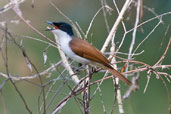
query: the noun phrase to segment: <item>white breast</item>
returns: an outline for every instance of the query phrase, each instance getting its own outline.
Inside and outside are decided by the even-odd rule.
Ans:
[[[53,30],[53,34],[54,33],[58,36],[59,40],[59,41],[61,48],[66,55],[76,61],[80,63],[87,64],[91,62],[87,59],[81,57],[77,55],[73,52],[69,46],[69,42],[72,40],[71,36],[70,36],[66,33],[60,30]]]

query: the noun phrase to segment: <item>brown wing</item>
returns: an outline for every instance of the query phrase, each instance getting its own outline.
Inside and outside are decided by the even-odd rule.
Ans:
[[[110,63],[104,55],[96,48],[90,44],[86,41],[76,38],[73,38],[70,43],[70,46],[73,51],[78,55],[82,57],[86,58],[92,61],[94,61],[98,63],[103,64],[106,68],[111,73],[115,76],[122,80],[124,82],[129,85],[131,85],[131,82],[120,73],[114,69],[110,66]]]
[[[103,64],[105,66],[112,67],[108,64],[110,63],[104,55],[96,48],[87,42],[87,41],[79,39],[80,38],[73,38],[70,43],[70,46],[73,51],[78,55],[82,57],[86,58],[92,61],[94,61],[98,63]]]

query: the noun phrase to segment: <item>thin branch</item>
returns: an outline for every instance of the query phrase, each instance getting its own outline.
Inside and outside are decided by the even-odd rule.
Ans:
[[[123,19],[123,16],[125,13],[130,4],[131,4],[132,0],[126,0],[126,1],[119,15],[112,28],[107,38],[106,39],[106,40],[101,50],[102,53],[104,53],[107,47],[115,34],[118,26]]]
[[[138,25],[137,24],[137,28],[141,26],[154,20],[158,18],[160,18],[164,16],[169,15],[171,14],[171,12],[168,12],[164,13],[160,15],[158,15],[143,22]],[[133,29],[128,30],[127,33],[131,32],[136,28],[131,28]]]
[[[96,13],[93,17],[86,32],[85,37],[86,39],[87,37],[89,32],[92,26],[92,22],[93,23],[95,18],[103,8],[108,8],[110,10],[114,10],[108,6],[102,6]]]
[[[106,27],[108,34],[110,31],[109,24],[107,18],[107,13],[108,9],[104,7],[102,6],[107,6],[108,6],[106,2],[106,0],[100,0],[101,2],[102,7],[103,7],[103,15]]]
[[[135,42],[136,38],[137,26],[139,22],[140,13],[140,9],[141,3],[140,1],[142,0],[138,0],[137,4],[136,15],[136,19],[133,32],[132,35],[132,39],[129,50],[128,56],[128,60],[129,60],[133,57],[131,56]],[[128,69],[129,63],[127,63],[126,71],[128,71]],[[126,76],[127,78],[127,75]]]
[[[13,10],[23,22],[27,25],[29,26],[27,27],[29,27],[34,31],[40,35],[48,41],[53,44],[56,45],[54,42],[53,40],[52,42],[52,40],[48,38],[43,34],[39,31],[32,25],[27,21],[26,20],[22,15],[22,13],[19,7],[19,5],[18,1],[15,1],[14,4],[13,2],[11,6]]]
[[[4,33],[5,31],[5,66],[7,75],[10,81],[14,87],[16,91],[20,97],[22,101],[23,102],[26,109],[30,114],[32,114],[32,112],[28,106],[26,101],[24,97],[17,87],[13,81],[10,77],[10,75],[8,65],[8,44],[7,33],[8,29],[7,31],[7,24]]]
[[[128,57],[128,60],[130,60],[132,56],[130,56],[132,53],[135,42],[137,29],[137,26],[139,22],[140,12],[140,2],[141,4],[140,0],[138,0],[137,5],[138,3],[136,11],[137,12],[136,15],[136,19],[133,32],[132,36],[132,40],[130,45]]]
[[[5,5],[1,8],[0,9],[0,14],[8,11],[11,9],[14,1],[12,0],[10,2]],[[18,4],[20,4],[26,1],[24,0],[17,0]]]
[[[156,29],[161,23],[163,21],[159,21],[156,25],[150,32],[138,45],[134,51],[133,54],[136,53],[136,52],[139,48],[149,37]]]
[[[150,68],[145,66],[144,67],[135,69],[136,70],[132,70],[125,72],[121,73],[123,74],[127,74],[139,72],[141,72],[146,71]],[[103,80],[103,81],[109,79],[113,77],[114,76],[108,76],[99,80],[97,80],[91,83],[90,86],[100,82]],[[152,69],[165,68],[171,68],[171,65],[158,65],[160,66],[155,66],[151,67]],[[167,74],[169,73],[161,72],[156,72],[161,75],[161,74],[169,77],[170,79],[171,77],[171,75]]]
[[[19,45],[16,41],[15,38],[10,34],[12,33],[6,32],[12,40],[14,43],[14,45],[15,43],[17,47],[20,48],[23,54],[23,56],[27,58],[27,60],[32,67],[33,67],[37,74],[41,85],[43,85],[43,82],[40,75],[39,76],[39,72],[36,67],[32,62],[29,57],[28,57],[26,52],[22,46],[23,45]],[[45,98],[45,94],[44,87],[42,87],[43,98],[44,106],[44,113],[46,114],[46,110],[45,109],[46,105]],[[13,81],[12,78],[11,81]],[[8,77],[9,77],[9,76],[8,75]]]
[[[120,114],[124,114],[123,103],[122,103],[121,91],[119,87],[120,85],[119,85],[119,78],[117,77],[115,78],[115,80],[113,79],[114,81],[113,81],[114,85],[116,85],[115,87],[116,87],[116,98],[118,103],[119,112]],[[111,52],[114,52],[115,49],[115,46],[113,42],[110,50]],[[113,57],[111,62],[115,62],[116,60],[115,57]],[[116,64],[113,65],[114,69],[116,69],[117,70],[117,67]],[[111,56],[113,56],[112,54]],[[113,77],[114,78],[114,77]],[[115,104],[115,103],[114,104]]]
[[[127,30],[124,22],[122,21],[121,21],[123,29],[124,29],[124,34],[121,41],[119,46],[118,47],[115,52],[117,53],[123,44],[123,43],[125,40],[125,38],[127,34]],[[117,11],[117,12],[119,16],[120,12],[115,0],[113,0],[114,5]],[[113,40],[114,40],[114,39],[113,38]],[[115,53],[115,55],[116,55],[116,54]]]
[[[65,67],[69,73],[71,77],[71,79],[76,83],[74,84],[78,84],[80,81],[78,78],[77,74],[76,76],[72,69],[63,51],[61,50],[60,45],[57,45],[58,49],[59,52],[63,63]],[[59,42],[58,39],[58,37],[55,33],[54,36],[57,43]]]
[[[167,53],[171,43],[171,35],[167,46],[165,50],[165,51],[161,57],[156,63],[154,66],[158,65],[164,60],[165,56]]]
[[[11,74],[10,78],[13,80],[19,81],[20,80],[28,80],[29,78],[29,80],[33,79],[38,78],[39,75],[42,76],[47,74],[53,71],[54,71],[55,67],[59,66],[62,62],[63,61],[60,61],[55,64],[52,64],[50,67],[43,71],[38,74],[40,75],[37,74],[25,76],[18,76],[20,77],[12,76]],[[5,78],[7,78],[9,77],[5,74],[1,72],[0,71],[0,75]]]
[[[53,48],[57,48],[57,46],[53,44],[43,40],[33,37],[29,36],[21,35],[22,36],[18,36],[26,39],[34,40],[42,43],[47,44],[50,46],[55,47]]]
[[[49,0],[50,4],[64,17],[71,23],[78,36],[81,38],[81,35],[79,31],[73,21],[67,16],[54,4],[52,0]]]
[[[58,103],[56,106],[57,107],[53,110],[52,114],[56,114],[59,110],[63,108],[63,106],[65,106],[68,101],[69,101],[72,96],[75,96],[83,92],[87,86],[87,83],[86,85],[85,83],[83,88],[79,86],[83,83],[84,83],[84,80],[90,75],[86,75],[88,76],[83,77],[78,84],[75,85],[75,86],[68,95],[59,102]]]

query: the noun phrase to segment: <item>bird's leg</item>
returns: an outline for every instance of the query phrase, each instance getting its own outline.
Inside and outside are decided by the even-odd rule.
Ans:
[[[74,71],[78,72],[85,67],[85,65],[80,63],[78,63],[78,67],[75,68]]]

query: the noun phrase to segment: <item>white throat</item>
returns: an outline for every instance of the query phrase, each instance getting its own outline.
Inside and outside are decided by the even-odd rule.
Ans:
[[[53,33],[58,36],[59,43],[62,50],[67,56],[80,63],[86,64],[90,63],[90,61],[77,55],[72,51],[70,46],[69,45],[71,44],[69,44],[72,39],[72,37],[65,32],[61,30],[57,29],[59,30],[52,30]]]
[[[67,33],[63,31],[58,29],[59,30],[52,30],[52,32],[58,36],[58,39],[61,46],[64,42],[65,43],[70,42],[72,39],[72,37],[67,34]]]

